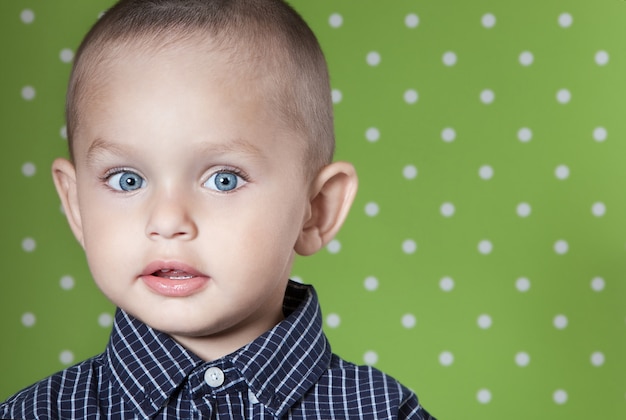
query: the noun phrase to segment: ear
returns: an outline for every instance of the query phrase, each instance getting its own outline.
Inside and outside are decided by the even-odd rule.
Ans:
[[[346,162],[334,162],[322,169],[313,182],[309,203],[309,211],[295,246],[295,251],[301,255],[312,255],[328,243],[338,232],[346,217],[356,194],[358,182],[354,166]]]
[[[76,172],[74,165],[66,159],[58,158],[52,163],[52,174],[55,186],[71,229],[79,243],[84,247],[82,225],[79,208],[77,191]]]

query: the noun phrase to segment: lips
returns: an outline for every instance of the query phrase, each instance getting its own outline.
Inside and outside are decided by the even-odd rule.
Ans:
[[[139,277],[143,282],[152,292],[165,297],[186,297],[194,294],[204,289],[210,280],[209,276],[200,272],[192,267],[180,262],[166,261],[156,261],[151,263],[144,269]]]
[[[172,269],[160,269],[151,275],[172,280],[186,280],[195,277],[194,275],[182,270]]]
[[[157,277],[183,280],[194,277],[207,277],[207,276],[194,268],[184,263],[176,261],[154,261],[146,266],[145,269],[141,272],[141,276],[153,276]]]

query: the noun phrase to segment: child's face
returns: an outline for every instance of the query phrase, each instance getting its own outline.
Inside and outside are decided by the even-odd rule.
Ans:
[[[218,53],[205,54],[189,47],[151,55],[130,51],[106,65],[96,90],[89,86],[89,97],[81,110],[81,123],[74,141],[76,184],[75,232],[84,248],[96,283],[111,301],[151,326],[168,333],[194,350],[194,343],[210,335],[215,340],[213,354],[199,354],[207,358],[218,357],[254,339],[281,320],[282,299],[294,256],[294,246],[309,211],[309,181],[305,180],[303,142],[283,129],[253,78],[262,76],[228,66]]]

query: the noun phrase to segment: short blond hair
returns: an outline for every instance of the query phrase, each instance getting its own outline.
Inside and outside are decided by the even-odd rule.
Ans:
[[[332,161],[334,146],[333,114],[327,65],[318,41],[310,28],[298,13],[283,0],[121,0],[105,13],[86,35],[76,54],[67,92],[66,117],[70,154],[73,159],[73,138],[84,117],[80,112],[81,105],[89,98],[88,86],[97,85],[98,67],[118,51],[129,45],[143,45],[153,49],[183,41],[197,40],[203,37],[215,48],[228,47],[233,59],[252,59],[264,69],[269,69],[273,87],[268,98],[286,125],[306,141],[305,169],[313,173]]]

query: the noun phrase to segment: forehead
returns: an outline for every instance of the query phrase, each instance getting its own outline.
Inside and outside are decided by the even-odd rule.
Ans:
[[[240,56],[233,58],[232,52],[208,48],[191,43],[179,43],[160,48],[145,48],[140,44],[131,44],[124,47],[113,49],[111,53],[102,57],[99,64],[93,68],[83,86],[84,98],[81,108],[82,122],[76,133],[78,143],[83,143],[85,138],[98,138],[100,132],[110,132],[115,128],[121,130],[133,127],[147,131],[158,137],[160,127],[176,122],[177,135],[181,138],[186,137],[219,136],[226,132],[231,139],[251,139],[259,149],[265,142],[263,138],[255,138],[249,129],[262,126],[264,133],[282,139],[289,130],[276,106],[272,105],[274,94],[274,76]],[[302,143],[294,133],[290,133],[291,143]],[[74,147],[84,149],[81,144]]]
[[[137,76],[132,67],[137,63],[150,62],[150,67],[138,66],[144,71],[148,71],[151,76],[160,74],[162,82],[168,85],[185,80],[187,76],[192,76],[194,80],[221,85],[240,86],[246,83],[246,89],[241,92],[248,96],[256,95],[259,100],[265,101],[268,109],[273,109],[288,128],[291,124],[284,111],[293,107],[285,102],[291,102],[291,94],[286,93],[294,90],[293,81],[280,54],[273,48],[260,50],[242,40],[226,39],[215,39],[198,32],[191,36],[171,35],[156,37],[142,36],[95,45],[85,52],[76,69],[78,81],[68,103],[75,111],[76,116],[83,111],[86,99],[94,99],[110,93],[111,87],[127,78]]]
[[[82,59],[85,63],[82,72],[86,78],[85,89],[97,89],[99,81],[109,82],[111,76],[130,75],[133,67],[138,67],[152,75],[159,73],[173,82],[179,77],[187,73],[209,81],[232,82],[244,80],[252,82],[255,89],[264,89],[271,78],[266,70],[270,60],[263,60],[246,46],[233,43],[225,44],[206,37],[197,36],[183,39],[176,36],[159,37],[158,39],[148,39],[144,37],[131,38],[118,42],[113,41],[105,43]],[[142,63],[150,63],[143,67]]]

